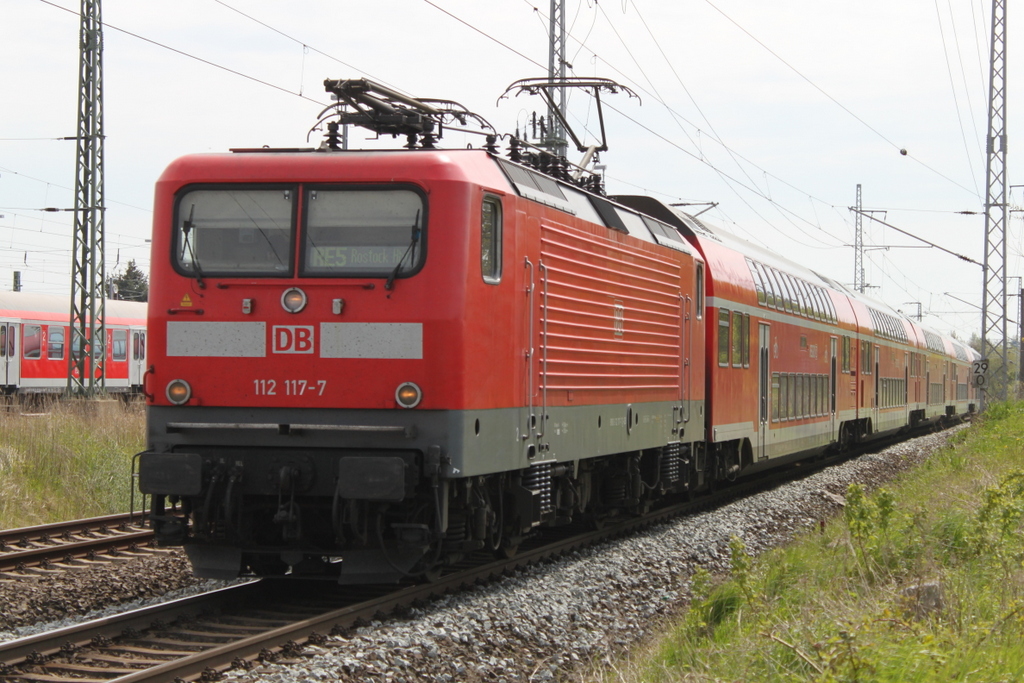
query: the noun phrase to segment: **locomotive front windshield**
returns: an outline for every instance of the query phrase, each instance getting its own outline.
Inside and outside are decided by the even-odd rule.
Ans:
[[[314,189],[308,191],[305,206],[305,229],[302,274],[306,276],[377,276],[406,275],[418,269],[422,256],[421,226],[423,222],[423,199],[416,192],[405,189]]]
[[[174,260],[179,272],[198,277],[288,277],[294,274],[296,226],[303,225],[299,244],[300,277],[386,277],[391,279],[412,274],[422,266],[424,251],[422,232],[426,222],[424,197],[419,191],[391,186],[315,187],[283,187],[203,186],[183,191],[176,203]]]
[[[193,275],[264,276],[286,276],[291,274],[295,191],[287,188],[265,189],[239,188],[194,189],[181,195],[177,205],[176,232],[176,261],[180,270]]]

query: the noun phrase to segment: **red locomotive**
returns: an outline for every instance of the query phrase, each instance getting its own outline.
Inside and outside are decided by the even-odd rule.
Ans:
[[[433,118],[466,119],[451,103],[417,102],[360,81],[329,82],[352,106],[348,121],[410,135],[409,150],[380,152],[321,150],[256,150],[185,157],[171,164],[157,183],[149,316],[148,449],[140,458],[140,490],[153,496],[153,523],[161,543],[184,544],[198,576],[276,575],[327,576],[349,584],[430,574],[481,547],[510,554],[535,527],[643,513],[660,499],[858,440],[973,410],[972,390],[961,384],[972,352],[773,254],[762,252],[648,197],[605,198],[596,183],[573,180],[557,162],[513,149],[513,159],[500,158],[490,138],[485,149],[435,150]]]
[[[66,297],[22,292],[0,292],[0,390],[5,394],[62,393],[68,387],[69,355],[75,353],[70,342],[70,302]],[[108,300],[105,304],[105,348],[96,373],[101,373],[106,391],[114,393],[136,392],[140,390],[145,369],[146,303]]]

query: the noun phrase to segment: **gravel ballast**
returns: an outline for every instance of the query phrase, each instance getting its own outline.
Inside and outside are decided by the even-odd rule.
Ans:
[[[433,601],[425,608],[328,638],[324,645],[310,646],[291,660],[227,673],[228,680],[252,682],[353,681],[375,680],[402,683],[425,681],[550,681],[586,667],[604,655],[635,645],[651,634],[665,616],[679,612],[689,601],[689,578],[699,566],[715,574],[729,571],[729,537],[739,535],[752,555],[788,542],[796,533],[836,514],[848,485],[857,481],[873,489],[930,456],[955,429],[907,441],[716,509],[654,527],[642,533],[581,551],[490,583]],[[184,555],[174,552],[19,581],[0,582],[0,641],[135,607],[225,585],[192,578]]]
[[[834,515],[840,509],[848,484],[858,482],[871,490],[925,459],[944,444],[954,429],[900,443],[877,454],[866,455],[802,479],[707,512],[656,527],[635,536],[601,545],[434,602],[403,617],[372,623],[342,636],[331,636],[323,646],[311,646],[288,663],[266,664],[249,671],[238,670],[227,673],[228,680],[265,683],[378,680],[391,683],[477,681],[552,681],[589,665],[604,655],[640,643],[668,615],[680,611],[689,601],[689,577],[701,566],[713,573],[727,573],[729,566],[729,539],[733,534],[741,537],[752,555],[790,541],[794,534]]]

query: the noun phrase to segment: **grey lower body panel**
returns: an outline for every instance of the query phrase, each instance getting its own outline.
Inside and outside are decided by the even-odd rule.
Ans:
[[[154,453],[190,452],[194,449],[235,454],[251,449],[266,452],[342,453],[353,456],[370,456],[383,452],[439,452],[442,457],[442,478],[477,476],[526,468],[537,462],[564,462],[659,447],[676,440],[686,443],[704,440],[703,402],[677,403],[655,403],[594,406],[550,407],[545,419],[537,409],[517,408],[460,411],[285,409],[211,407],[149,408],[147,424],[149,450]]]

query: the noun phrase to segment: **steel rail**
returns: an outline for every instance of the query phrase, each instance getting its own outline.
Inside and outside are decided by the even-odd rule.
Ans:
[[[0,531],[0,572],[10,572],[33,567],[49,567],[54,563],[69,562],[75,559],[89,558],[122,550],[133,550],[153,543],[153,531],[138,524],[143,518],[140,513],[125,513]]]
[[[211,641],[231,637],[217,630],[229,628],[218,623],[200,624],[187,620],[182,628],[191,637],[207,636],[201,643],[173,639],[175,628],[164,625],[179,617],[218,610],[229,603],[243,606],[240,612],[226,615],[236,619],[268,622],[258,614],[274,607],[265,590],[286,594],[276,596],[279,605],[291,605],[294,599],[287,594],[287,583],[262,581],[187,598],[0,645],[0,675],[33,681],[33,673],[12,673],[19,668],[45,666],[46,659],[73,653],[100,638],[123,638],[145,644],[146,637],[137,632],[156,629],[162,635],[155,639],[165,648],[179,644],[178,650],[203,647],[198,653],[168,652],[180,658],[131,671],[117,678],[108,678],[117,669],[107,669],[103,680],[121,683],[162,683],[174,679],[193,680],[238,666],[243,661],[265,660],[274,648],[289,653],[338,628],[348,628],[467,585],[475,584],[582,548],[617,538],[680,516],[710,509],[806,476],[853,457],[885,447],[898,439],[883,439],[851,449],[848,453],[781,468],[764,477],[737,483],[691,501],[675,502],[640,516],[609,520],[601,528],[579,532],[582,525],[569,525],[560,534],[549,529],[511,559],[495,560],[481,552],[471,557],[460,568],[432,583],[392,587],[362,586],[319,591],[317,608],[296,608],[301,617],[288,624],[260,629],[249,626],[244,636],[223,644]],[[88,650],[77,653],[74,664],[51,663],[54,670],[77,667],[89,671]],[[324,606],[320,614],[307,614],[321,606],[324,598],[344,601],[343,605]],[[46,673],[36,680],[54,680],[53,673]],[[67,677],[82,680],[82,672]],[[366,598],[366,594],[382,590],[386,591]],[[110,645],[111,650],[131,645]]]

